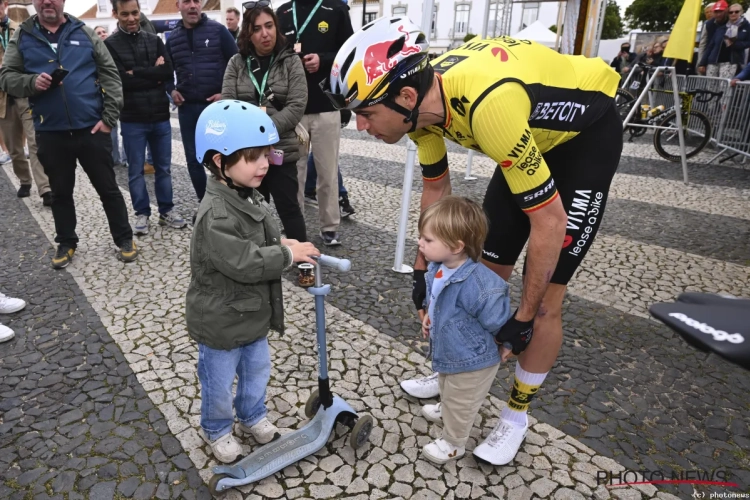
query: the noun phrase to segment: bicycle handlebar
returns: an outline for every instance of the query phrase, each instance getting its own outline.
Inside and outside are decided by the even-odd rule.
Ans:
[[[724,92],[715,92],[707,90],[701,89],[696,89],[691,91],[686,91],[689,93],[694,94],[697,102],[705,103],[710,101],[716,98],[721,98]],[[709,96],[706,98],[701,98],[701,96],[707,95]]]

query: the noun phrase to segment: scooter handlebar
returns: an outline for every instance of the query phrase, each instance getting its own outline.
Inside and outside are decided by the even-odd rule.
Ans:
[[[346,272],[350,271],[351,267],[351,262],[347,259],[342,259],[326,255],[321,254],[317,259],[320,265],[332,268],[338,271],[342,272]]]

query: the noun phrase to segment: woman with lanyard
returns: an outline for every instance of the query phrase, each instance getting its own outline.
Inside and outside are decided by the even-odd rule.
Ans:
[[[251,0],[242,4],[245,9],[238,44],[239,53],[230,58],[223,81],[222,99],[236,99],[259,107],[267,113],[276,126],[280,140],[273,148],[283,151],[284,156],[282,165],[271,165],[258,190],[264,195],[267,201],[273,199],[287,238],[305,242],[307,238],[304,218],[297,199],[298,187],[296,162],[299,158],[300,142],[295,129],[302,117],[307,103],[307,85],[304,70],[299,57],[287,45],[283,35],[277,30],[278,20],[270,6],[270,0]]]

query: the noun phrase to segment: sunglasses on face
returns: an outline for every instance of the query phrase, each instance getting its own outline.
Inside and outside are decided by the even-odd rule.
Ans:
[[[730,10],[729,13],[732,14],[739,14],[743,11],[739,10]]]
[[[270,6],[271,3],[270,0],[249,0],[251,1],[247,1],[242,4],[243,8],[247,10],[251,10],[257,7],[265,7]]]

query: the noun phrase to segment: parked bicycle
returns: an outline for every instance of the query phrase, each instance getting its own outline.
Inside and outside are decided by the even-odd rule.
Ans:
[[[654,146],[658,154],[667,160],[675,162],[681,161],[679,139],[675,107],[657,106],[652,107],[643,103],[624,130],[630,134],[629,141],[645,134],[648,129],[640,125],[658,127],[654,134]],[[698,102],[704,103],[723,97],[723,92],[716,92],[700,89],[679,92],[682,123],[687,158],[692,158],[704,149],[712,137],[712,126],[707,116],[701,112],[692,109],[694,99]],[[646,66],[628,85],[629,89],[617,88],[616,105],[623,122],[635,104],[636,96],[630,90],[636,91],[646,86],[651,68]],[[674,94],[672,90],[650,88],[649,91],[656,94],[667,94],[667,100]]]

